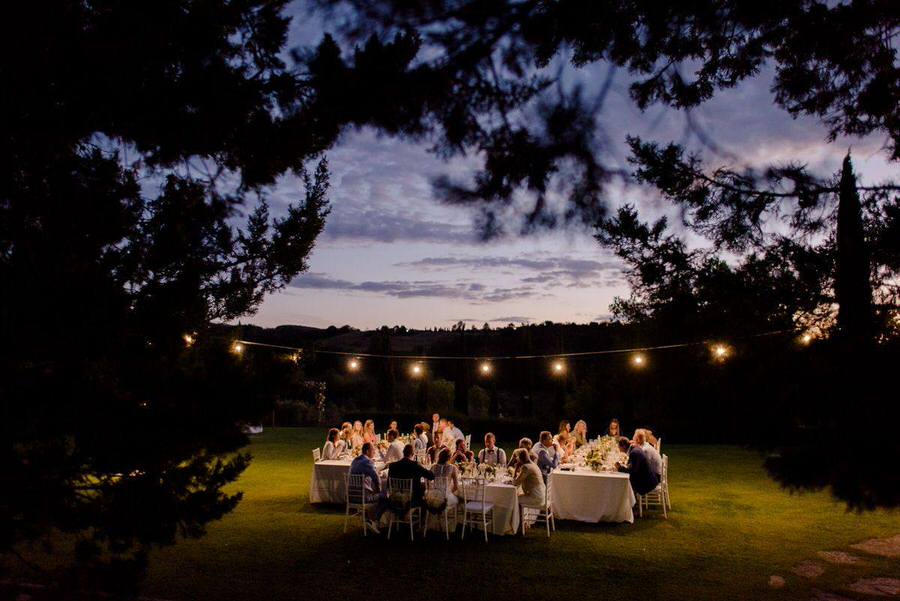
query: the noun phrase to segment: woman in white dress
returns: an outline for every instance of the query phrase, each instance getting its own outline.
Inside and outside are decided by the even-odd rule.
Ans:
[[[545,502],[546,488],[542,474],[539,468],[532,460],[529,453],[526,449],[518,449],[514,455],[519,466],[516,473],[514,484],[523,490],[518,496],[519,504],[528,507],[542,508]]]
[[[337,428],[331,428],[327,435],[326,442],[322,449],[322,460],[331,460],[338,459],[341,451],[338,447],[339,440],[338,437],[340,433]]]
[[[446,478],[448,488],[446,489],[447,505],[448,509],[458,505],[458,500],[457,493],[459,489],[459,472],[457,466],[449,462],[451,455],[449,448],[442,448],[437,456],[437,461],[432,467],[432,471],[436,478]]]

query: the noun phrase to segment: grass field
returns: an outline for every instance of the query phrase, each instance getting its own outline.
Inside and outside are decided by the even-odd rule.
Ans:
[[[308,492],[312,463],[310,450],[321,443],[325,431],[313,429],[279,429],[267,431],[252,442],[253,463],[235,486],[246,495],[234,513],[212,526],[204,539],[184,541],[154,554],[143,594],[164,599],[239,599],[243,600],[400,598],[433,599],[600,599],[637,597],[659,601],[686,599],[811,599],[814,588],[866,599],[846,590],[846,585],[860,577],[900,575],[900,561],[858,553],[865,561],[856,566],[830,565],[818,559],[816,551],[846,550],[851,543],[900,533],[900,514],[884,512],[856,515],[823,494],[791,495],[766,478],[756,454],[734,447],[668,446],[673,510],[668,521],[656,516],[621,525],[560,522],[550,541],[539,531],[530,531],[528,537],[493,537],[489,544],[477,537],[447,542],[436,537],[413,543],[404,538],[363,537],[359,528],[343,535],[341,509],[310,506]],[[827,569],[815,582],[791,574],[791,568],[804,560],[817,560]],[[780,591],[768,587],[769,575],[782,575],[788,583]]]

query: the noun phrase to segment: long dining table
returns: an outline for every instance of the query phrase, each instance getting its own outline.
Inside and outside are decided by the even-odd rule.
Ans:
[[[309,495],[311,503],[343,504],[346,500],[345,476],[350,471],[351,459],[340,459],[338,460],[322,460],[314,464]],[[520,514],[517,488],[511,484],[499,482],[488,482],[485,487],[485,501],[494,504],[494,516],[492,533],[496,535],[508,535],[517,533],[520,523]],[[376,462],[376,468],[380,473],[386,464]],[[462,519],[461,509],[457,516]]]
[[[549,475],[550,495],[551,503],[555,517],[559,519],[586,522],[624,522],[633,523],[634,519],[633,509],[636,499],[627,473],[614,472],[597,472],[585,467],[577,467],[573,469],[556,469]]]

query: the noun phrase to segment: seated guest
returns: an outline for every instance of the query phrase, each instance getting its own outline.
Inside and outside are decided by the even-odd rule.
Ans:
[[[450,450],[443,444],[442,437],[439,433],[435,438],[435,442],[432,446],[428,448],[427,453],[432,463],[435,463],[440,452],[445,449]]]
[[[648,429],[644,429],[645,438],[645,442],[651,445],[655,448],[659,447],[658,446],[658,440],[652,431]]]
[[[634,445],[642,448],[652,471],[660,478],[662,469],[662,458],[657,450],[647,439],[649,430],[643,429],[638,429],[635,432],[633,441]]]
[[[474,454],[466,448],[465,439],[457,439],[455,442],[455,450],[451,458],[451,463],[465,463],[474,461]]]
[[[421,466],[413,460],[414,452],[413,445],[408,444],[403,447],[401,459],[390,464],[388,470],[389,478],[412,479],[412,493],[411,506],[420,506],[424,493],[424,485],[421,479],[433,480],[435,476],[433,472]]]
[[[416,424],[414,430],[415,436],[413,444],[414,448],[414,452],[426,451],[428,447],[428,440],[424,429],[428,424]]]
[[[531,458],[532,462],[536,462],[537,458],[535,454],[532,452],[533,444],[530,438],[524,437],[519,441],[517,449],[525,449]],[[508,465],[517,469],[519,465],[516,454],[514,451]]]
[[[484,441],[485,445],[478,455],[478,463],[483,464],[499,466],[505,466],[507,463],[506,455],[504,450],[496,447],[496,439],[494,434],[489,432],[485,436]]]
[[[352,448],[360,448],[365,441],[363,435],[363,427],[362,422],[358,421],[354,421],[352,436],[351,440]]]
[[[575,447],[576,449],[581,447],[588,443],[587,425],[584,420],[580,420],[575,424],[574,431]]]
[[[366,420],[363,432],[363,438],[364,442],[368,442],[374,444],[378,443],[378,437],[375,432],[375,425],[373,420],[369,419],[370,420]]]
[[[613,437],[617,438],[621,436],[620,424],[618,420],[614,418],[611,421],[609,425],[607,435]]]
[[[394,421],[391,421],[389,426],[389,430],[398,430],[399,433],[398,424],[396,420],[392,420]]]
[[[628,453],[628,465],[624,466],[619,463],[615,463],[617,468],[620,472],[628,473],[632,487],[635,493],[640,495],[644,495],[655,489],[659,482],[659,478],[652,470],[645,454],[642,448],[636,445],[630,446],[628,439],[621,436],[618,440],[618,444],[620,451]]]
[[[377,523],[388,507],[387,497],[381,493],[381,482],[373,459],[375,455],[375,446],[367,442],[362,444],[361,454],[352,461],[350,469],[350,475],[365,475],[365,481],[366,501],[375,503],[375,519],[366,523],[375,533],[379,532]]]
[[[540,433],[540,439],[538,444],[534,445],[532,451],[537,457],[537,465],[546,478],[552,470],[558,467],[562,459],[562,452],[558,444],[553,442],[551,433],[547,430]]]
[[[519,466],[515,475],[514,484],[523,490],[518,496],[518,503],[527,507],[543,507],[546,501],[546,486],[541,472],[537,465],[533,462],[527,449],[522,448],[515,450],[514,459]]]
[[[349,422],[343,422],[341,431],[338,442],[336,444],[340,456],[348,455],[353,446],[352,443],[352,437],[353,433],[352,426]]]
[[[322,449],[322,459],[329,460],[337,459],[340,454],[340,450],[338,449],[339,437],[340,431],[336,428],[331,428],[327,435],[326,442]]]
[[[449,449],[443,447],[438,454],[436,462],[431,468],[435,478],[446,478],[448,486],[445,492],[447,493],[447,505],[449,509],[458,504],[457,492],[459,488],[459,473],[456,465],[450,463],[451,454]]]
[[[399,439],[399,434],[397,430],[390,430],[387,434],[387,441],[389,444],[385,452],[382,453],[382,460],[386,463],[390,463],[402,459],[403,455],[403,449],[404,445]]]
[[[561,461],[565,462],[575,453],[575,442],[574,437],[570,436],[568,429],[561,429],[559,433],[553,438],[553,441],[558,444],[561,451],[562,452]]]
[[[465,437],[463,433],[460,429],[456,427],[452,419],[446,419],[447,428],[445,428],[445,435],[448,430],[453,439],[457,440],[461,439],[465,440]],[[451,444],[447,442],[448,447],[452,448]]]

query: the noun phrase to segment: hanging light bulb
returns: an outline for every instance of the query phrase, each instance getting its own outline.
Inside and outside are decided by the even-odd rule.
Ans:
[[[724,361],[728,356],[730,352],[728,346],[724,344],[715,344],[711,349],[714,358],[719,361]]]
[[[354,357],[349,360],[347,364],[348,370],[354,372],[359,370],[360,366],[360,361]]]
[[[556,375],[560,375],[564,373],[565,369],[565,363],[561,360],[555,360],[552,364],[552,372]]]
[[[410,372],[413,377],[419,377],[424,373],[424,369],[421,363],[414,363],[411,367]]]
[[[492,372],[492,367],[490,363],[484,360],[479,367],[479,371],[481,375],[485,376],[489,376]]]
[[[189,347],[193,345],[195,341],[195,337],[192,334],[186,333],[183,336],[183,338],[185,345]]]
[[[244,350],[244,346],[243,344],[239,342],[235,342],[232,346],[232,350],[235,354],[240,355],[242,354]]]
[[[799,341],[804,345],[809,345],[815,340],[815,336],[810,332],[804,332],[800,337]]]
[[[639,368],[643,367],[647,364],[647,360],[645,356],[641,353],[636,353],[631,357],[631,362],[633,366]]]

